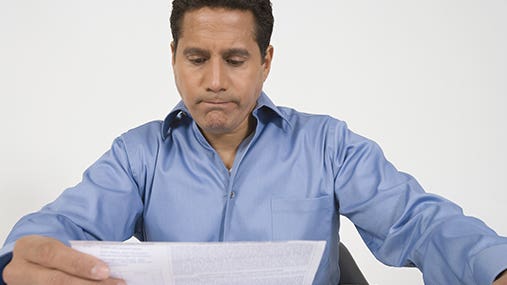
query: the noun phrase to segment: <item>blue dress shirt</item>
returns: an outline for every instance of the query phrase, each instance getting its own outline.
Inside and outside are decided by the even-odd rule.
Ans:
[[[325,116],[305,114],[288,108],[276,107],[263,92],[253,113],[257,123],[254,133],[240,145],[230,172],[204,137],[181,101],[164,121],[151,122],[127,132],[116,139],[110,149],[84,173],[82,182],[62,193],[60,197],[37,212],[24,217],[16,224],[1,251],[0,269],[9,261],[14,241],[23,235],[40,234],[56,238],[64,242],[77,239],[125,241],[134,235],[141,241],[170,241],[174,242],[304,240],[327,240],[327,245],[313,284],[337,284],[340,276],[338,264],[339,220],[341,214],[353,222],[367,245],[377,258],[385,264],[396,266],[416,266],[421,269],[426,284],[491,284],[495,276],[507,267],[507,239],[498,236],[481,221],[464,215],[458,206],[438,196],[426,193],[413,177],[399,171],[386,160],[377,144],[350,131],[344,122]]]

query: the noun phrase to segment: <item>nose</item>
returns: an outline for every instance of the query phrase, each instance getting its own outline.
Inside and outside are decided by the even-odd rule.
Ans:
[[[206,78],[206,87],[207,91],[216,93],[226,91],[226,73],[224,65],[220,60],[212,60],[208,66],[209,67],[207,71]]]

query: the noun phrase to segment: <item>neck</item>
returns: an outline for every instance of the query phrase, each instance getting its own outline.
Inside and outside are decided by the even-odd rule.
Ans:
[[[203,134],[207,140],[210,144],[220,156],[224,164],[227,169],[231,169],[233,165],[236,153],[242,141],[250,135],[255,127],[255,119],[251,116],[247,121],[245,125],[232,132],[224,133],[213,133],[203,131]]]

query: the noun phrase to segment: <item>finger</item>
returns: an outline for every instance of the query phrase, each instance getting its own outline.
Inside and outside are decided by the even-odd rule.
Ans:
[[[13,252],[14,255],[18,254],[24,259],[35,264],[65,272],[71,275],[93,280],[103,280],[109,277],[109,268],[104,262],[90,255],[80,252],[69,247],[55,239],[38,236],[28,236],[17,241]]]
[[[124,281],[117,279],[110,278],[105,280],[99,280],[101,281],[83,279],[55,269],[49,269],[42,266],[21,260],[8,265],[4,271],[4,280],[7,284],[24,285],[64,285],[89,285],[96,284],[105,285],[118,285],[122,284],[125,285]]]

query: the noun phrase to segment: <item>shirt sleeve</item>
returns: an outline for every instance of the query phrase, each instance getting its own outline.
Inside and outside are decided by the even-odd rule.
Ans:
[[[338,200],[340,213],[350,219],[355,225],[364,241],[375,256],[383,263],[393,266],[416,266],[422,271],[425,284],[491,284],[496,276],[507,267],[507,238],[498,236],[495,232],[478,219],[464,215],[460,207],[448,200],[436,195],[426,193],[413,177],[397,170],[385,157],[377,144],[348,130],[345,124],[341,123],[336,127],[335,175],[335,192]]]
[[[110,150],[84,172],[82,180],[79,184],[66,190],[53,202],[45,206],[41,210],[23,217],[13,228],[0,252],[0,273],[10,259],[13,245],[16,240],[23,236],[36,234],[55,238],[67,244],[69,240],[110,240],[121,241],[132,237],[142,214],[143,204],[138,185],[134,178],[123,139],[119,137],[114,141]]]

